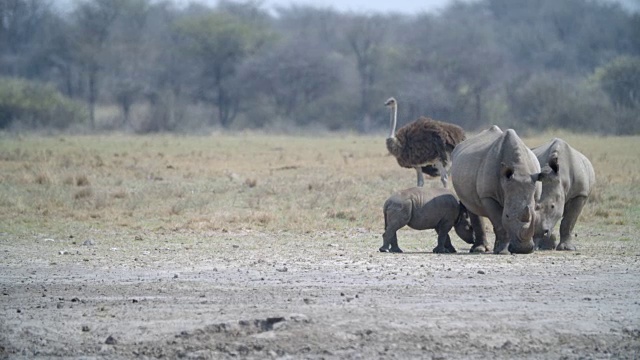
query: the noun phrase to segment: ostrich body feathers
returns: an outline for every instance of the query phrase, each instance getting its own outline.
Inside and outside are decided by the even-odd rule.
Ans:
[[[417,120],[402,127],[396,132],[395,137],[386,138],[386,145],[389,152],[396,158],[399,165],[406,168],[413,168],[416,166],[422,166],[424,172],[431,176],[438,176],[437,169],[426,165],[432,164],[435,161],[440,160],[445,167],[448,161],[448,155],[456,145],[466,139],[465,134],[463,129],[456,125],[439,121],[424,117],[422,117]]]

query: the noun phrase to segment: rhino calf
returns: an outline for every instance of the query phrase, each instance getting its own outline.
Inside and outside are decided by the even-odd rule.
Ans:
[[[385,231],[383,235],[383,245],[378,249],[382,252],[402,252],[398,245],[396,231],[406,225],[416,230],[435,229],[438,235],[438,242],[437,247],[433,249],[433,253],[455,253],[456,251],[451,242],[449,231],[453,228],[461,239],[470,244],[474,244],[474,233],[469,221],[468,213],[451,191],[443,188],[435,188],[413,187],[394,194],[385,201],[384,208]]]
[[[575,246],[572,242],[571,234],[578,218],[595,184],[595,173],[592,165],[587,158],[564,141],[557,138],[532,150],[538,159],[543,169],[540,176],[542,183],[542,193],[540,199],[535,210],[539,213],[534,240],[539,249],[576,250]],[[560,243],[556,245],[556,239],[552,233],[556,224],[560,219]]]

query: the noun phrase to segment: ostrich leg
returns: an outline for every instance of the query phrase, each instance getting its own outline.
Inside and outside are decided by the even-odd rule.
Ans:
[[[417,186],[419,187],[423,187],[424,185],[424,178],[422,172],[422,168],[419,166],[417,166],[413,168],[415,168],[417,175]]]
[[[435,163],[436,167],[440,173],[441,177],[441,181],[444,187],[447,188],[448,186],[448,174],[447,170],[441,161],[438,161]]]

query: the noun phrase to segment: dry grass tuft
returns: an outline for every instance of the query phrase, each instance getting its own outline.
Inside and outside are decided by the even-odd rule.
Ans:
[[[79,175],[75,177],[76,186],[82,187],[80,186],[89,186],[90,184],[90,183],[87,176],[85,175]]]
[[[333,219],[345,220],[353,222],[357,219],[355,214],[351,211],[336,211],[332,210],[327,213],[327,217]]]
[[[75,183],[75,178],[72,176],[68,176],[64,178],[63,183],[65,185],[74,185]]]
[[[83,188],[75,193],[73,198],[77,200],[89,198],[93,195],[93,190],[90,188]]]
[[[35,176],[34,182],[39,185],[50,185],[52,182],[50,177],[47,173],[41,172]]]
[[[123,199],[127,197],[127,193],[125,190],[121,189],[118,190],[111,194],[112,197],[116,199]]]

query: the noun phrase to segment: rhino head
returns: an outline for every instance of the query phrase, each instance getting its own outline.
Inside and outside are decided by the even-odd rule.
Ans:
[[[541,249],[555,249],[555,243],[551,238],[552,232],[558,221],[562,218],[565,199],[565,194],[559,174],[559,170],[558,157],[552,155],[549,160],[548,164],[544,166],[539,177],[542,183],[542,191],[540,200],[536,206],[536,210],[538,217],[534,237],[534,241]]]
[[[536,198],[539,193],[539,188],[536,183],[540,180],[538,173],[531,174],[521,171],[516,172],[514,168],[503,163],[501,167],[501,173],[500,180],[504,195],[502,218],[502,224],[506,232],[507,238],[509,245],[508,251],[512,253],[531,253],[534,249],[534,243],[533,239],[537,215],[535,211]]]
[[[465,206],[460,202],[459,208],[459,212],[458,217],[454,225],[454,229],[457,235],[464,241],[469,244],[475,244],[475,238],[473,228],[471,224],[469,215],[467,210]]]

